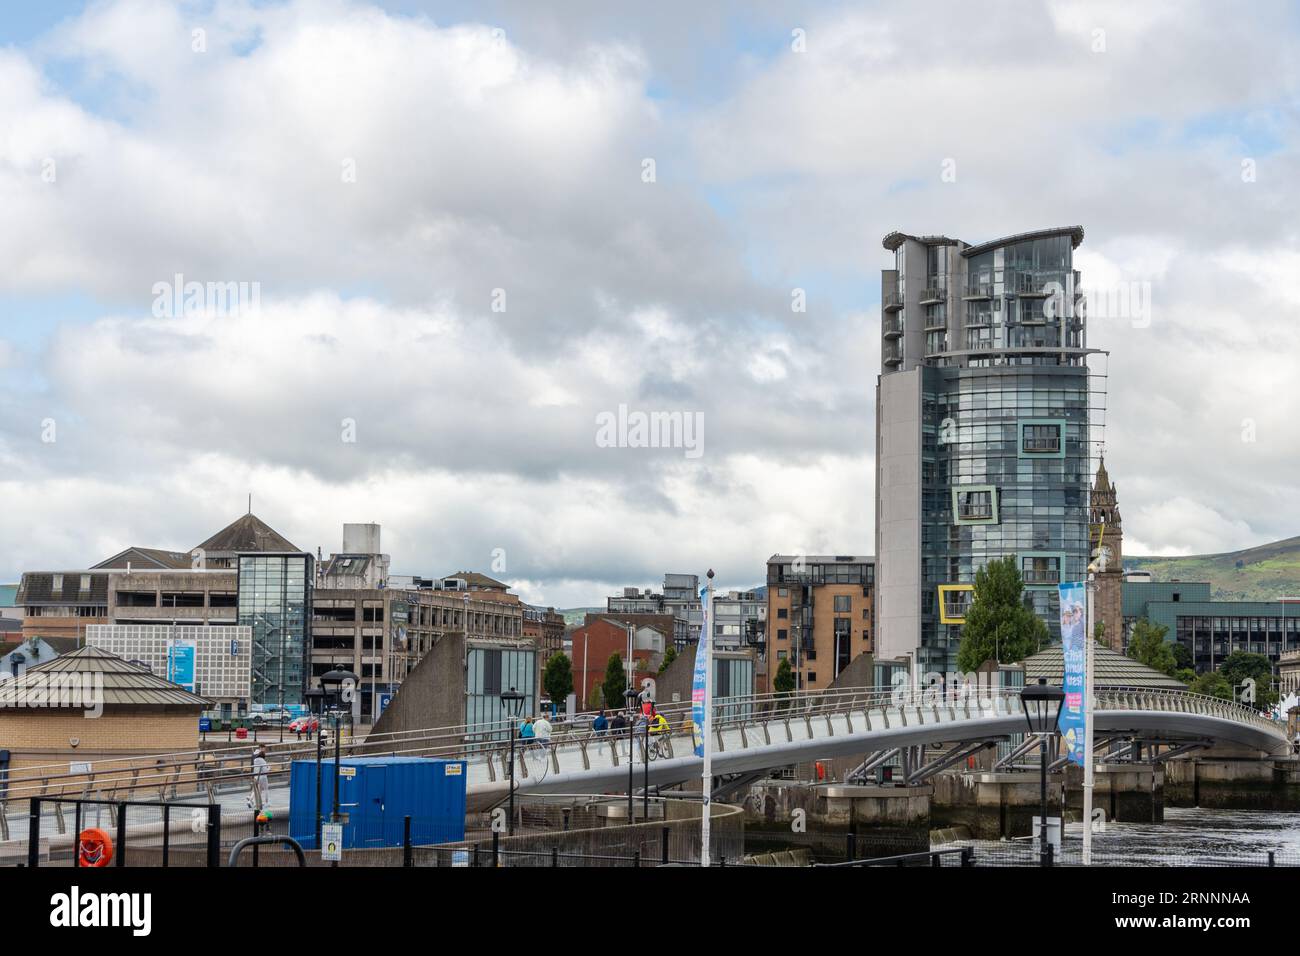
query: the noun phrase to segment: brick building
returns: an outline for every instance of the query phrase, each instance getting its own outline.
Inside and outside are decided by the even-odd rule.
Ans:
[[[609,658],[616,653],[623,662],[625,672],[628,668],[629,625],[604,617],[589,615],[586,623],[572,632],[573,682],[581,710],[595,709],[597,697],[592,691],[603,682]],[[634,629],[632,636],[636,680],[657,675],[667,640],[663,632],[646,625]],[[620,702],[604,702],[612,706],[622,706]]]

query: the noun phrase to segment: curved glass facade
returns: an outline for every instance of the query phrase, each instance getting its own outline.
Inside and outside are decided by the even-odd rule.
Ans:
[[[922,670],[952,671],[960,638],[963,605],[977,570],[994,560],[1012,556],[1025,581],[1027,598],[1055,636],[1059,636],[1056,584],[1084,577],[1089,552],[1090,386],[1084,317],[1077,308],[1079,280],[1071,259],[1083,229],[1073,227],[1026,234],[976,247],[945,237],[916,237],[892,232],[885,245],[894,252],[894,267],[882,276],[882,369],[878,394],[877,478],[878,640],[881,656],[914,655]]]

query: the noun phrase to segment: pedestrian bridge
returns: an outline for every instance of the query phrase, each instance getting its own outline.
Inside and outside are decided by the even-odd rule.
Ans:
[[[1026,731],[1018,689],[969,688],[954,692],[862,689],[727,698],[716,702],[713,735],[713,774],[722,784],[720,796],[779,767],[829,758],[861,758],[860,772],[899,755],[906,780],[916,783],[980,750],[1016,739]],[[514,741],[516,793],[627,793],[630,774],[634,788],[667,788],[700,778],[703,760],[693,753],[689,702],[661,706],[673,730],[664,740],[648,742],[644,732],[597,735],[584,726],[559,725],[548,743]],[[1098,760],[1122,758],[1138,744],[1150,759],[1163,760],[1199,747],[1230,744],[1270,756],[1290,753],[1285,727],[1240,704],[1178,691],[1119,687],[1095,692],[1094,728]],[[26,797],[64,795],[118,799],[175,799],[191,793],[211,798],[251,784],[250,742],[214,750],[97,761],[91,773],[69,773],[67,762],[13,772],[0,799],[0,841],[5,841],[4,802],[12,813]],[[509,792],[512,725],[434,728],[383,735],[343,737],[343,755],[416,755],[466,759],[470,809],[496,806]],[[280,806],[291,760],[316,759],[316,741],[268,743],[273,802]],[[1028,753],[1036,743],[1032,738],[1003,755],[1004,764]]]

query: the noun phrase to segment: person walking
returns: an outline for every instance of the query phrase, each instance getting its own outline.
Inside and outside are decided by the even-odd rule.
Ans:
[[[533,735],[537,745],[544,749],[549,745],[552,733],[552,727],[544,711],[533,724]]]
[[[266,752],[264,747],[259,747],[254,750],[252,763],[254,782],[259,798],[259,809],[265,809],[269,802],[269,764],[266,758]],[[247,801],[249,808],[253,809],[253,800],[251,794]]]
[[[535,733],[533,719],[530,717],[525,719],[520,728],[519,737],[524,740],[533,740]]]
[[[609,726],[609,722],[605,715],[604,709],[602,707],[592,722],[592,731],[597,736],[603,736],[606,732]]]

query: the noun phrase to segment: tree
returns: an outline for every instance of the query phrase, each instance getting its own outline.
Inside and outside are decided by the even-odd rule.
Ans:
[[[1254,699],[1253,704],[1257,707],[1267,707],[1276,702],[1277,696],[1272,688],[1272,667],[1268,658],[1264,655],[1241,651],[1234,651],[1220,663],[1219,672],[1228,684],[1236,690],[1238,699],[1241,697],[1241,685],[1250,679],[1254,681]]]
[[[1187,644],[1178,641],[1171,644],[1178,670],[1189,669],[1194,670],[1194,659],[1191,651]]]
[[[619,653],[613,653],[608,660],[602,687],[604,706],[614,709],[621,709],[626,703],[625,694],[627,687],[627,676]]]
[[[677,652],[674,645],[669,645],[663,656],[661,666],[658,673],[662,674],[667,668],[677,657]]]
[[[1026,605],[1023,594],[1023,582],[1014,557],[991,561],[976,572],[972,604],[966,612],[957,659],[959,669],[964,672],[975,671],[988,660],[995,660],[1001,663],[1014,663],[1037,651],[1047,642],[1049,634],[1046,624]]]
[[[1208,671],[1194,679],[1189,686],[1189,691],[1193,693],[1228,700],[1233,698],[1232,685],[1218,671]]]
[[[782,658],[779,663],[773,679],[772,686],[778,697],[788,697],[794,690],[796,686],[796,679],[794,675],[788,658]],[[779,703],[781,708],[785,707],[787,702],[783,700]]]
[[[1178,667],[1177,659],[1171,644],[1165,640],[1168,630],[1166,626],[1154,624],[1145,618],[1137,619],[1129,639],[1128,656],[1168,676],[1173,676]]]
[[[543,687],[553,704],[557,706],[561,705],[573,691],[573,675],[571,662],[567,655],[557,651],[547,662],[544,669],[542,680]]]

